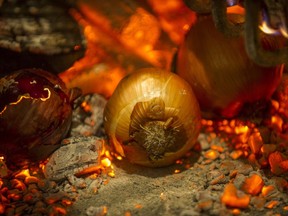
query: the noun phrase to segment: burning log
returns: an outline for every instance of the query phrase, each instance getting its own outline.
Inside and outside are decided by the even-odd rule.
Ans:
[[[85,48],[85,41],[81,32],[80,26],[76,22],[69,13],[69,9],[66,4],[62,2],[46,1],[29,0],[24,3],[18,1],[1,1],[0,8],[1,13],[0,28],[0,74],[4,75],[16,70],[33,67],[41,68],[56,73],[60,73],[68,68],[78,59],[83,56]]]

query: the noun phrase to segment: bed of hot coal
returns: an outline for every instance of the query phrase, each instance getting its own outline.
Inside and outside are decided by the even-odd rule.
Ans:
[[[249,215],[288,215],[288,203],[287,162],[283,157],[287,152],[287,142],[271,141],[276,138],[279,123],[256,129],[253,124],[238,120],[213,122],[209,120],[203,120],[203,129],[194,148],[183,158],[178,160],[174,165],[163,168],[147,168],[134,165],[124,160],[112,159],[111,155],[103,149],[103,143],[106,139],[103,132],[102,121],[103,109],[107,101],[102,96],[95,94],[88,94],[79,99],[80,103],[73,113],[73,123],[69,138],[63,140],[62,145],[47,161],[40,166],[7,174],[4,163],[1,167],[0,192],[0,212],[6,215],[138,215]],[[269,134],[270,143],[260,139],[259,132]]]

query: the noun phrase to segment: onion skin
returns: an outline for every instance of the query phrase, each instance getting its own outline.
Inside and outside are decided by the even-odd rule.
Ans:
[[[71,124],[72,111],[71,102],[69,96],[69,92],[62,81],[58,77],[40,69],[24,69],[12,73],[0,79],[0,154],[4,156],[8,166],[17,168],[27,166],[32,162],[37,162],[46,159],[53,151],[59,147],[58,142],[65,137]]]
[[[283,69],[282,65],[268,68],[262,67],[250,60],[245,50],[244,40],[242,37],[236,38],[228,38],[218,31],[215,27],[210,15],[205,17],[199,17],[196,23],[191,28],[186,37],[185,41],[180,45],[176,62],[176,72],[187,81],[190,83],[199,102],[203,117],[206,118],[223,117],[230,118],[234,117],[238,114],[245,103],[252,103],[259,100],[267,100],[273,93],[280,82]],[[263,40],[263,46],[267,49],[275,49],[281,45],[274,40],[275,36],[264,35]]]
[[[114,151],[126,158],[132,163],[150,167],[160,167],[169,165],[173,163],[191,149],[196,142],[201,127],[200,120],[200,111],[198,103],[192,90],[188,83],[175,74],[154,68],[146,68],[134,72],[121,80],[113,94],[109,100],[104,110],[104,124],[105,130],[110,139],[110,143]]]

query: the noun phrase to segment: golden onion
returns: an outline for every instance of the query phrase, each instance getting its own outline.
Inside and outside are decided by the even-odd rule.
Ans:
[[[262,67],[253,62],[248,56],[246,52],[243,37],[228,37],[217,30],[211,16],[200,16],[186,36],[185,41],[180,45],[176,62],[176,73],[190,83],[199,102],[203,117],[209,118],[217,116],[228,117],[233,117],[237,115],[245,103],[252,103],[259,100],[265,100],[269,98],[275,90],[281,79],[283,69],[282,65],[274,67]],[[274,40],[275,36],[263,35],[261,41],[266,49],[277,49],[281,44]],[[228,13],[228,17],[233,20],[234,16]],[[242,18],[241,15],[237,15],[237,19]]]
[[[122,79],[107,104],[104,111],[104,125],[106,133],[109,137],[112,148],[120,155],[127,158],[130,162],[146,166],[155,167],[170,165],[186,153],[195,143],[199,133],[200,127],[200,111],[198,103],[192,90],[188,83],[175,74],[154,68],[147,68],[135,72]]]

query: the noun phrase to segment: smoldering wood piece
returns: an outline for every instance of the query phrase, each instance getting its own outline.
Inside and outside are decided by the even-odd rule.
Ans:
[[[103,119],[103,114],[105,106],[107,102],[107,100],[102,96],[98,94],[90,93],[92,94],[87,94],[82,96],[75,101],[75,105],[76,107],[73,111],[72,119],[72,123],[70,135],[73,136],[89,136],[93,135],[100,136],[104,136]]]
[[[20,0],[4,0],[0,7],[0,73],[7,73],[6,70],[13,70],[20,69],[24,67],[40,67],[58,72],[68,68],[73,62],[83,56],[85,48],[85,41],[79,25],[69,13],[69,8],[60,2],[44,0],[28,0],[24,1]]]
[[[95,136],[84,137],[78,136],[80,137],[72,137],[62,140],[62,146],[53,153],[49,158],[49,160],[45,166],[44,173],[45,177],[51,180],[55,180],[56,181],[64,179],[68,176],[80,172],[86,168],[100,165],[100,158],[102,150],[103,150],[104,140]]]

